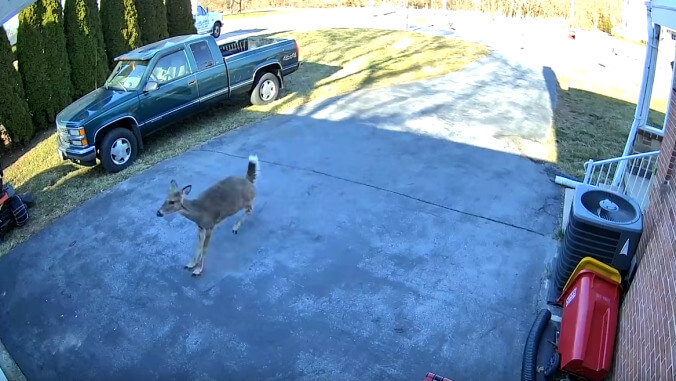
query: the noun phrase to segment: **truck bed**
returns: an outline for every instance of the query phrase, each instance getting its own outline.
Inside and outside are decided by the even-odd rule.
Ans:
[[[285,38],[272,38],[268,36],[252,35],[216,42],[224,63],[227,68],[229,86],[232,94],[241,92],[250,93],[258,72],[269,72],[279,75],[279,87],[283,88],[282,77],[292,73],[298,69],[300,64],[298,57],[298,47],[295,39]],[[215,50],[212,54],[218,54]]]
[[[232,41],[227,41],[223,43],[219,43],[219,49],[221,53],[224,58],[240,53],[255,49],[269,45],[278,42],[283,41],[283,39],[277,39],[262,37],[248,37]]]

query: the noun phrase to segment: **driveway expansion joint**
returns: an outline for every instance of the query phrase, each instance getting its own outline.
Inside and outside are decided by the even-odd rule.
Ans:
[[[416,201],[443,209],[453,212],[484,220],[524,231],[541,236],[547,236],[548,234],[525,227],[514,224],[489,217],[457,209],[396,191],[384,188],[378,186],[347,178],[312,169],[272,161],[260,160],[260,162],[276,166],[317,174],[358,185],[369,187],[381,191],[386,192],[407,198]],[[247,159],[248,156],[233,154],[216,150],[203,148],[196,148],[197,151],[214,153],[234,158]]]

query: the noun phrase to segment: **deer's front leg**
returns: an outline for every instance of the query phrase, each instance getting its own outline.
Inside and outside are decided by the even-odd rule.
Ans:
[[[192,274],[195,276],[201,275],[203,268],[204,264],[204,260],[213,230],[213,228],[209,229],[201,229],[200,234],[201,252],[199,257],[197,261],[198,262]]]
[[[201,255],[202,249],[202,244],[204,240],[205,229],[198,227],[198,242],[195,254],[192,259],[189,263],[185,265],[185,268],[191,270],[195,268]]]

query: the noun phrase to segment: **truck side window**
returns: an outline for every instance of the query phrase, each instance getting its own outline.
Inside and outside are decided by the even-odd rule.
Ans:
[[[197,71],[210,67],[214,65],[213,56],[206,42],[204,41],[190,45],[191,51],[195,59],[197,66]]]
[[[155,81],[160,85],[183,77],[191,74],[186,55],[184,49],[170,54],[163,57],[158,60],[150,75],[150,80]]]
[[[198,16],[202,16],[206,15],[206,12],[202,6],[198,6],[197,9],[197,14]]]

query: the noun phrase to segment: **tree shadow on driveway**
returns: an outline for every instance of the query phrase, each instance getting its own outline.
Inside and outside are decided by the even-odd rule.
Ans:
[[[336,381],[387,376],[396,379],[422,379],[429,370],[458,379],[518,379],[523,345],[536,310],[546,263],[555,251],[553,208],[558,209],[559,190],[547,177],[542,166],[517,155],[451,141],[442,132],[418,131],[383,115],[326,119],[314,114],[278,116],[226,134],[153,167],[94,198],[34,236],[0,260],[0,338],[29,379],[51,380],[64,379],[315,379],[321,375]],[[195,278],[182,268],[196,248],[196,227],[181,217],[157,218],[155,214],[172,178],[182,185],[192,184],[194,196],[223,176],[246,173],[246,156],[256,152],[262,161],[256,209],[235,237],[230,231],[231,220],[215,231],[202,277]]]

